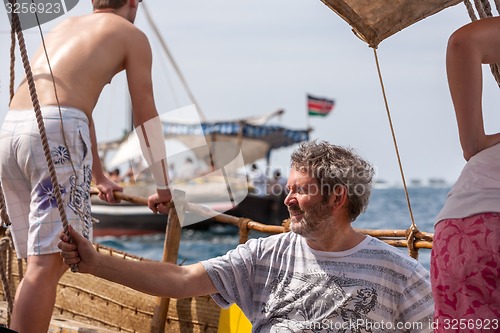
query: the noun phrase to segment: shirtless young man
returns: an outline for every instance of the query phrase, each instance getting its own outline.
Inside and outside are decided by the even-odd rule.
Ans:
[[[147,199],[152,212],[166,212],[166,204],[172,199],[168,184],[164,142],[160,128],[154,101],[151,77],[152,54],[146,35],[133,25],[140,0],[93,0],[94,12],[88,15],[69,18],[53,29],[46,39],[46,48],[54,76],[53,81],[42,47],[38,50],[31,63],[52,157],[63,196],[69,224],[89,238],[92,234],[89,187],[92,176],[101,193],[100,198],[110,202],[115,202],[113,191],[123,189],[104,175],[97,152],[95,131],[92,119],[92,112],[104,87],[119,71],[126,70],[127,78],[132,101],[134,124],[144,136],[141,144],[144,153],[154,156],[149,161],[158,191]],[[27,272],[16,292],[11,328],[21,333],[47,333],[55,300],[57,283],[67,267],[62,261],[57,246],[59,233],[62,227],[40,139],[27,83],[23,81],[14,96],[0,133],[0,174],[8,211],[12,224],[11,228],[18,257],[27,258]]]

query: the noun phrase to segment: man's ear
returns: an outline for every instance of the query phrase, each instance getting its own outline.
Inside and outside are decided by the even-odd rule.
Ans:
[[[137,8],[139,3],[139,0],[129,0],[129,3],[130,7],[135,8]]]
[[[340,208],[347,204],[348,200],[348,189],[343,185],[339,185],[335,186],[334,190],[331,196],[332,204],[333,204],[333,208]]]

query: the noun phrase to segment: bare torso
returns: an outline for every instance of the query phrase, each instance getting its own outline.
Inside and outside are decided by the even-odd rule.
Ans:
[[[143,34],[132,23],[121,17],[112,13],[94,13],[89,15],[70,18],[60,24],[46,36],[46,47],[53,73],[59,104],[76,108],[84,112],[90,118],[103,87],[110,82],[113,76],[125,68],[129,53],[128,48],[133,47],[135,41],[143,39]],[[41,47],[31,61],[31,67],[35,81],[38,98],[41,105],[58,105],[52,79],[44,52]],[[28,109],[32,108],[27,82],[23,80],[10,104],[10,110]]]

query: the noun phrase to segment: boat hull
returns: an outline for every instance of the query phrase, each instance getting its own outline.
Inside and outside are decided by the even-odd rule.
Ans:
[[[153,214],[149,208],[144,206],[130,204],[110,205],[96,199],[92,199],[92,215],[98,223],[94,223],[94,236],[121,236],[140,235],[158,233],[165,233],[167,222],[167,216],[160,214]],[[265,197],[249,195],[235,207],[228,206],[226,203],[214,202],[209,202],[204,205],[219,212],[238,217],[243,217],[269,225],[281,225],[284,219],[288,218],[288,211],[281,198],[268,196]],[[203,218],[194,214],[187,213],[185,217],[186,220],[184,224],[187,228],[196,229],[205,229],[216,223],[212,220]]]

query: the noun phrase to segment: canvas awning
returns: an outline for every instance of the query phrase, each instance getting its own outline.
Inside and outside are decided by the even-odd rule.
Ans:
[[[354,33],[371,47],[376,48],[383,40],[409,26],[448,7],[461,3],[464,0],[320,0],[324,3],[348,23],[353,29]]]

